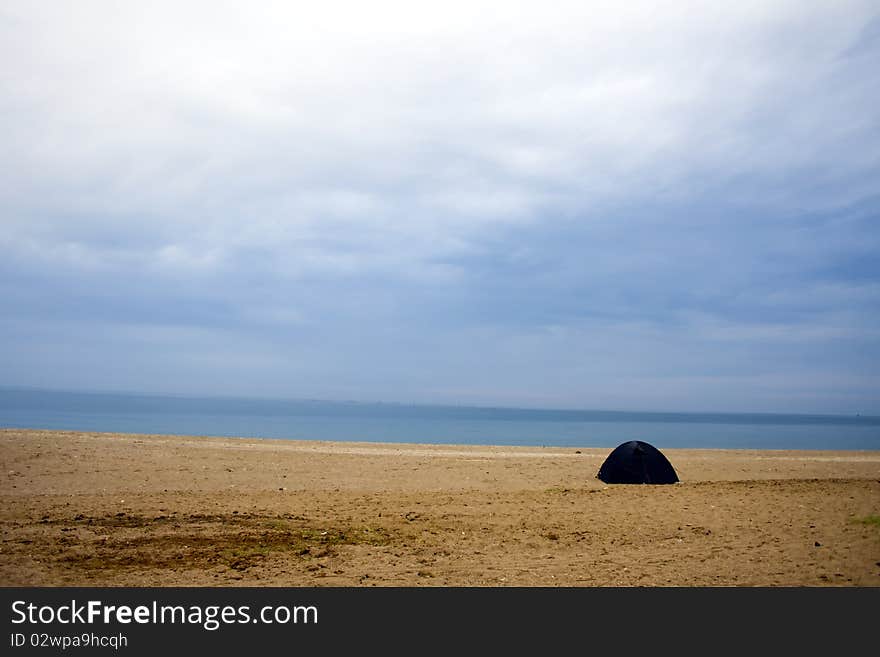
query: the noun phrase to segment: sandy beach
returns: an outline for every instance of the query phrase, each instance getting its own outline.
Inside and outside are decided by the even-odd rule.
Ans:
[[[663,449],[682,481],[670,486],[607,485],[594,477],[610,449],[407,445],[107,434],[0,429],[2,554],[0,558],[0,586],[880,586],[880,452],[775,451]]]

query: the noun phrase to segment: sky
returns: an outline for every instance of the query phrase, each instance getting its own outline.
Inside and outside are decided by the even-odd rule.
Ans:
[[[0,387],[589,409],[880,414],[880,28],[877,2],[480,2],[155,2],[5,0],[0,15]]]

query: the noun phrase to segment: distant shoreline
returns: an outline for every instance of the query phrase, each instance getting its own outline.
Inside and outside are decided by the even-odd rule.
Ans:
[[[351,439],[336,440],[301,438],[286,438],[274,436],[202,434],[194,433],[167,433],[119,431],[95,431],[79,429],[61,429],[50,427],[13,427],[0,425],[0,435],[18,432],[67,435],[80,435],[191,440],[196,441],[219,440],[267,442],[291,446],[295,449],[297,445],[354,446],[367,446],[371,449],[386,449],[397,452],[413,448],[428,449],[442,451],[459,449],[468,450],[474,449],[531,451],[536,455],[552,453],[571,454],[577,452],[611,451],[621,443],[616,442],[601,446],[591,445],[522,444],[410,441],[394,441]],[[801,453],[805,455],[836,454],[880,454],[880,449],[803,447],[799,448],[779,447],[729,447],[721,446],[699,447],[663,447],[663,451],[684,452],[703,452],[718,453],[722,452],[761,453]]]
[[[149,434],[248,437],[275,439],[402,443],[579,447],[611,448],[631,440],[641,440],[662,448],[861,450],[880,449],[880,418],[822,415],[671,413],[537,409],[284,400],[83,393],[0,389],[0,427]]]
[[[0,426],[0,436],[7,434],[41,434],[57,436],[86,436],[116,439],[122,438],[185,441],[194,443],[205,442],[216,445],[216,441],[232,441],[236,443],[273,444],[280,448],[295,451],[322,451],[328,453],[411,453],[415,450],[440,454],[467,455],[474,451],[482,451],[489,455],[518,455],[538,457],[552,456],[564,457],[569,455],[606,453],[615,448],[617,443],[605,446],[539,445],[448,443],[438,443],[414,441],[330,440],[268,437],[253,435],[231,435],[98,431],[36,427],[12,427]],[[801,454],[808,459],[812,456],[831,455],[876,455],[880,461],[880,449],[762,448],[715,447],[669,447],[662,450],[677,453],[687,453],[778,454]]]

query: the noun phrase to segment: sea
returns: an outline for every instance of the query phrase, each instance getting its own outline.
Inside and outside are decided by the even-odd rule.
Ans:
[[[880,450],[880,416],[729,413],[637,412],[606,410],[567,410],[358,402],[201,397],[162,395],[91,393],[20,389],[0,389],[0,428],[24,428],[78,431],[367,442],[565,447],[612,447],[630,440],[642,440],[661,448],[787,449],[800,450]]]

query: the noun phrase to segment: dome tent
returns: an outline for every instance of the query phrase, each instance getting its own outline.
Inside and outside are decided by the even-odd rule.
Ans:
[[[642,441],[630,441],[620,445],[611,452],[599,470],[597,477],[605,483],[672,484],[679,481],[676,472],[666,457],[655,447]]]

